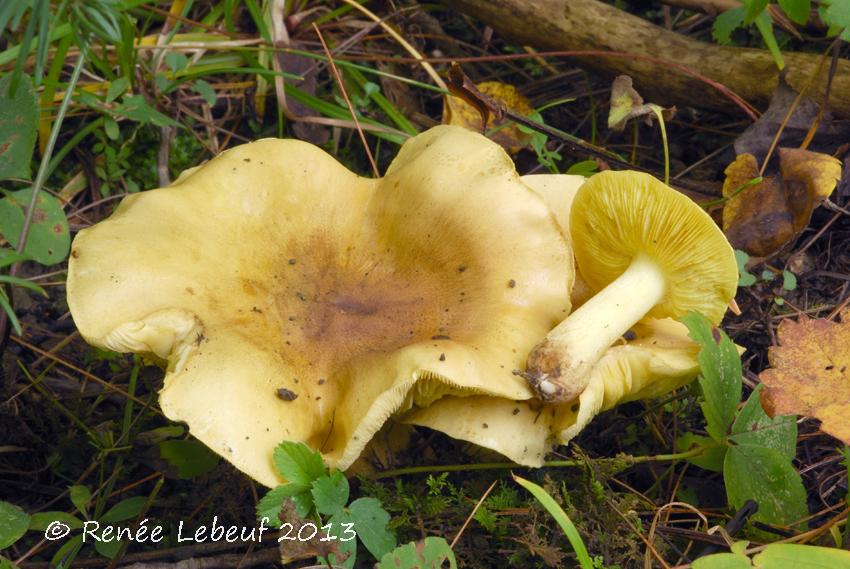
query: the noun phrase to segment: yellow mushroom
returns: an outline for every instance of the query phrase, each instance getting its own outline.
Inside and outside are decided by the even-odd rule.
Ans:
[[[539,400],[519,401],[490,396],[446,397],[426,408],[414,410],[402,419],[406,423],[428,427],[497,452],[517,463],[529,466],[542,466],[545,455],[556,444],[564,444],[576,436],[596,415],[622,402],[658,397],[693,380],[699,372],[697,357],[700,347],[689,338],[687,327],[671,319],[645,319],[632,326],[629,339],[608,348],[591,369],[586,386],[575,401],[560,403],[547,403]],[[523,182],[544,198],[564,231],[569,232],[570,212],[575,196],[585,179],[579,176],[557,175],[522,176]],[[577,272],[572,297],[573,307],[579,307],[587,298],[587,289],[581,289],[581,276]]]
[[[92,344],[111,350],[152,354],[168,366],[159,402],[168,418],[187,422],[193,434],[244,472],[268,486],[279,482],[272,466],[272,448],[282,440],[303,441],[321,452],[329,463],[342,469],[352,464],[376,431],[392,416],[451,395],[485,395],[520,400],[533,397],[525,381],[513,375],[533,345],[569,312],[573,273],[572,251],[545,203],[521,182],[504,150],[482,136],[457,127],[441,125],[406,142],[382,179],[359,178],[315,146],[293,140],[263,140],[234,148],[180,176],[172,186],[127,197],[109,219],[79,233],[73,244],[67,286],[69,307],[82,336]]]
[[[680,317],[692,310],[703,314],[715,323],[719,323],[737,288],[737,267],[732,249],[722,232],[702,209],[689,199],[651,176],[642,173],[605,171],[591,177],[577,192],[570,214],[570,232],[579,273],[595,294],[551,331],[529,356],[525,376],[542,399],[557,402],[572,401],[586,389],[593,367],[611,345],[643,318]]]

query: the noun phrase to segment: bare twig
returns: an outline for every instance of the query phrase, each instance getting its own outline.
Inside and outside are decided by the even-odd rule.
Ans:
[[[346,91],[341,77],[326,43],[319,29],[314,22],[313,27],[317,34],[328,59],[329,65],[342,94],[356,127],[372,168],[375,177],[380,177],[380,173],[371,151],[355,111]]]

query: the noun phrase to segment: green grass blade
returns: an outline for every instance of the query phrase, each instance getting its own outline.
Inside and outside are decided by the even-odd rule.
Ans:
[[[540,503],[552,516],[560,526],[574,549],[577,557],[582,569],[593,569],[593,563],[588,553],[585,545],[576,527],[564,511],[546,491],[538,485],[530,481],[515,475],[513,475],[514,480],[533,495]]]

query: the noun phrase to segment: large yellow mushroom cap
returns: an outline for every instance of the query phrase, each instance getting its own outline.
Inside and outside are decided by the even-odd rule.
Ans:
[[[172,186],[127,197],[109,219],[79,233],[73,244],[67,285],[69,306],[81,334],[91,343],[112,350],[154,354],[168,363],[160,404],[168,417],[187,422],[193,434],[245,472],[268,486],[279,482],[271,462],[272,448],[282,440],[303,441],[322,452],[327,462],[344,469],[352,463],[388,417],[448,396],[483,394],[521,400],[532,396],[524,381],[512,374],[538,339],[568,313],[573,273],[570,248],[545,203],[520,181],[508,156],[494,143],[461,128],[439,126],[406,142],[383,179],[358,178],[318,148],[295,140],[264,140],[237,147],[182,175]]]

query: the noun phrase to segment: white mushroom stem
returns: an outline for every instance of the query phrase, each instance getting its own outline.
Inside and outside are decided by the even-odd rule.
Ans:
[[[593,367],[608,348],[661,301],[666,291],[666,279],[658,264],[646,255],[638,255],[619,277],[592,297],[551,331],[543,341],[535,347],[529,356],[527,370],[524,374],[543,400],[560,402],[571,401],[580,395],[586,386]]]

